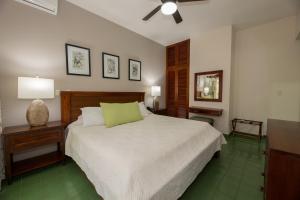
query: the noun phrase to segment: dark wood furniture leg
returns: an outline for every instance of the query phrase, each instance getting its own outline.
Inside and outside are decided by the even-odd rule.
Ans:
[[[232,132],[234,136],[235,134],[236,124],[236,120],[232,120]]]
[[[259,139],[261,142],[262,136],[262,124],[260,124],[259,127]]]
[[[58,142],[57,145],[57,151],[61,153],[63,156],[63,157],[62,161],[61,161],[64,166],[65,164],[66,158],[65,154],[65,150],[64,143],[60,142]]]
[[[7,152],[6,154],[5,152],[5,164],[6,178],[9,185],[11,184],[12,180],[12,156],[11,154]]]
[[[217,153],[216,151],[213,157],[217,159],[218,158],[220,158],[221,151],[217,151]]]
[[[11,184],[12,176],[12,156],[9,150],[9,142],[6,137],[3,136],[4,146],[4,158],[6,177],[8,184]]]

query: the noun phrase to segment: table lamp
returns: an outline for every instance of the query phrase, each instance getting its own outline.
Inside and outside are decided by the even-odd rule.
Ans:
[[[159,86],[152,86],[151,89],[151,96],[154,97],[153,100],[153,107],[154,111],[158,111],[159,109],[159,100],[158,102],[157,97],[161,96],[161,87]]]
[[[36,78],[28,77],[18,77],[18,98],[21,99],[34,99],[27,109],[26,116],[27,121],[30,126],[41,126],[46,125],[49,119],[49,111],[45,103],[42,99],[50,99],[54,98],[54,80],[50,79],[45,79],[37,77]]]

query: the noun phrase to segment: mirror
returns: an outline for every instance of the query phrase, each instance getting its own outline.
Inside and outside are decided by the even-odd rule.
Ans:
[[[194,96],[195,101],[207,101],[222,102],[222,92],[223,70],[218,70],[220,71],[213,71],[207,72],[195,73]]]

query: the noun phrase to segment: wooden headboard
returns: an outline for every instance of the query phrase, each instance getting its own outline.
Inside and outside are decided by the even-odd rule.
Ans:
[[[67,125],[74,121],[76,121],[78,117],[81,113],[80,108],[85,107],[95,107],[100,106],[99,104],[100,102],[113,103],[124,103],[137,101],[140,102],[144,101],[145,92],[94,92],[72,91],[61,91],[61,121]]]

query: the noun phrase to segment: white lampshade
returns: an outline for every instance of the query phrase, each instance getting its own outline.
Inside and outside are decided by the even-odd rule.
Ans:
[[[54,98],[54,80],[50,79],[46,79],[35,77],[37,78],[27,77],[18,77],[18,98],[21,99],[49,99]]]
[[[152,86],[151,89],[151,96],[156,97],[161,96],[161,87],[159,86]]]

